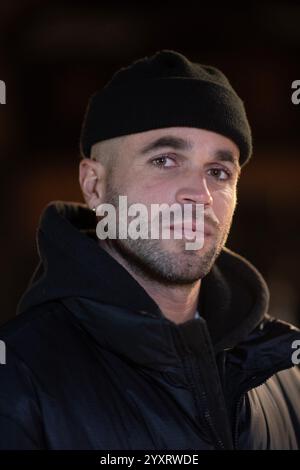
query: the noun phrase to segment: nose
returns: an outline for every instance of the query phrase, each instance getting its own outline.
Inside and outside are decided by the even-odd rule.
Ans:
[[[212,205],[213,199],[207,185],[207,183],[205,178],[202,174],[199,178],[199,176],[187,179],[185,179],[184,183],[184,187],[180,188],[177,192],[176,197],[177,202],[181,204],[190,203],[200,203],[204,205],[204,209]]]

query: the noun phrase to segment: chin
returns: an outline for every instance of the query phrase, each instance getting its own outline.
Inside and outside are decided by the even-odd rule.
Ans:
[[[166,245],[163,245],[163,248],[170,253],[175,253],[189,256],[196,255],[200,257],[206,253],[207,253],[208,249],[211,249],[212,245],[212,244],[206,241],[204,241],[204,243],[201,248],[195,249],[187,249],[186,247],[186,243],[195,243],[191,240],[185,239],[187,240],[178,240],[172,241],[168,240]]]

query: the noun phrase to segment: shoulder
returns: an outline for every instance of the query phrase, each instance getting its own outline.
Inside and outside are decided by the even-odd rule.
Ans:
[[[0,337],[2,349],[5,353],[5,359],[0,366],[0,378],[1,386],[0,393],[7,389],[7,394],[11,393],[15,395],[23,389],[28,396],[30,389],[33,394],[34,390],[38,386],[50,391],[66,370],[74,370],[74,364],[80,362],[80,358],[85,358],[88,350],[85,339],[85,332],[78,327],[72,316],[60,302],[48,302],[20,314],[0,327]]]
[[[72,317],[63,304],[58,301],[56,302],[48,302],[29,309],[13,318],[0,327],[0,340],[6,345],[8,352],[13,350],[15,354],[23,358],[30,357],[31,353],[39,353],[39,356],[45,358],[48,354],[52,354],[56,352],[48,348],[55,343],[56,349],[62,347],[65,341],[72,338],[76,333],[76,323],[72,321]]]
[[[284,398],[285,404],[292,419],[296,423],[297,423],[299,435],[299,443],[300,441],[300,409],[299,405],[300,389],[300,370],[299,366],[294,366],[290,368],[279,372],[272,377],[272,380],[277,390],[281,395]]]

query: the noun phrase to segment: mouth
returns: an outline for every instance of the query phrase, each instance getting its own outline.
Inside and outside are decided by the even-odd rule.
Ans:
[[[196,234],[203,233],[203,230],[198,229],[196,221],[192,221],[192,223],[190,222],[187,223],[187,226],[184,227],[183,224],[171,224],[170,226],[170,230],[183,233],[181,232],[185,231],[188,234],[192,233]],[[205,224],[204,225],[204,237],[208,237],[212,235],[212,232],[209,227]]]

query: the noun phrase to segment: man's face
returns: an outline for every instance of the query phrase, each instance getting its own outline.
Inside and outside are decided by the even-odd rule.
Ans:
[[[240,168],[238,163],[239,149],[233,141],[219,134],[201,129],[182,127],[171,127],[129,135],[123,138],[114,169],[106,184],[105,202],[118,207],[118,195],[127,195],[128,206],[134,203],[143,203],[151,214],[151,204],[161,204],[166,203],[170,206],[175,203],[194,205],[198,203],[204,204],[204,226],[205,230],[203,247],[197,250],[189,250],[185,248],[187,239],[140,239],[134,240],[130,238],[125,239],[109,240],[109,245],[123,257],[133,270],[166,285],[180,285],[193,283],[206,275],[210,270],[227,239],[236,205],[236,189]]]

